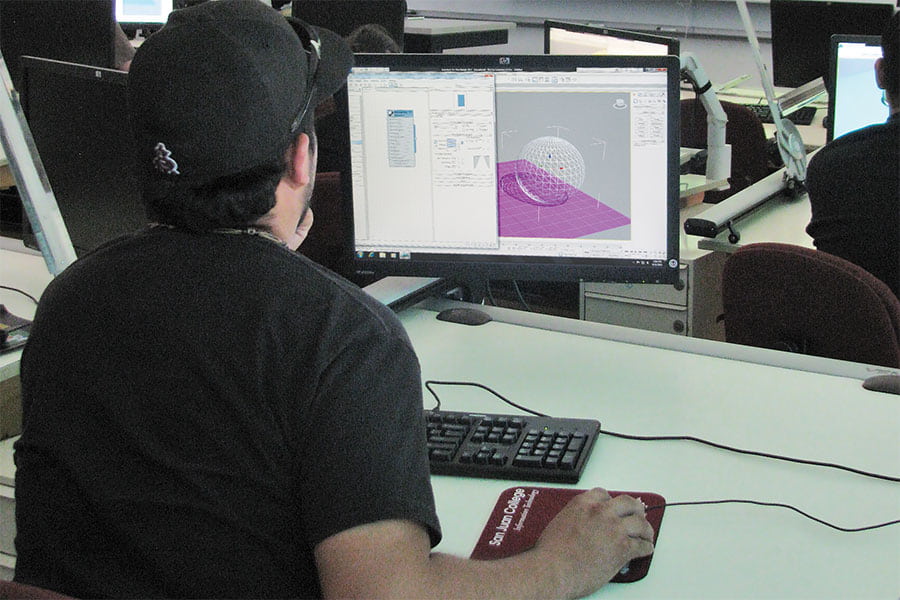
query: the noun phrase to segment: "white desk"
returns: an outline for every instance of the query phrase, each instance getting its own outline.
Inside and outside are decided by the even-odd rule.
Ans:
[[[8,238],[0,237],[0,285],[21,289],[35,298],[39,298],[44,289],[52,278],[47,270],[42,255],[25,247],[18,241]],[[36,306],[33,301],[24,295],[12,290],[0,288],[0,303],[5,305],[9,311],[18,316],[29,319],[33,317]],[[20,351],[0,354],[0,382],[18,375]]]
[[[415,307],[399,314],[420,357],[424,379],[469,380],[490,386],[515,401],[550,414],[600,419],[605,429],[634,434],[688,434],[739,447],[838,463],[893,476],[900,475],[900,404],[899,397],[862,390],[859,379],[887,369],[502,309],[486,308],[496,320],[478,328],[436,321],[434,309]],[[609,585],[597,597],[690,598],[896,598],[900,587],[900,526],[856,534],[839,533],[786,510],[739,505],[667,508],[649,575],[637,583]],[[579,488],[601,485],[609,489],[657,492],[671,502],[731,498],[786,502],[842,526],[860,526],[900,518],[900,485],[831,470],[733,454],[687,442],[636,442],[603,437],[598,441]],[[516,482],[436,477],[432,480],[445,536],[438,550],[468,556],[500,491]],[[439,389],[445,409],[516,412],[482,390],[446,387]],[[11,541],[11,440],[0,445],[0,509],[4,509],[0,541]],[[39,257],[21,258],[0,250],[4,275],[13,286],[25,287],[39,269]],[[0,554],[0,575],[14,563],[13,556]],[[27,272],[12,268],[11,257]],[[433,404],[425,392],[426,407]]]
[[[826,373],[866,374],[870,368],[831,360],[789,356],[796,366],[821,372],[801,371],[694,353],[728,354],[736,352],[755,360],[782,362],[782,353],[694,339],[494,309],[492,313],[529,319],[542,326],[566,326],[587,333],[635,340],[635,344],[492,322],[478,328],[435,321],[435,312],[415,307],[400,314],[420,358],[424,379],[472,381],[487,385],[516,402],[549,414],[599,419],[605,429],[631,434],[689,434],[738,447],[838,463],[893,476],[900,476],[900,397],[863,390],[858,379]],[[900,586],[900,525],[865,533],[840,533],[784,509],[736,505],[670,507],[665,514],[649,575],[639,582],[606,586],[597,598],[897,598]],[[688,442],[640,442],[600,436],[578,489],[599,485],[609,489],[658,492],[670,502],[733,498],[785,502],[841,526],[861,526],[900,518],[900,485],[837,471],[734,454]],[[499,493],[516,482],[434,477],[433,482],[445,536],[437,550],[468,556]],[[484,391],[466,388],[440,387],[443,409],[518,413]],[[685,351],[658,348],[653,345],[668,345]],[[434,405],[426,391],[425,405]]]

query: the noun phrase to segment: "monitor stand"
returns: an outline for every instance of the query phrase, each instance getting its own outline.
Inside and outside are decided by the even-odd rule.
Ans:
[[[364,287],[363,290],[396,312],[420,302],[431,297],[442,296],[476,304],[481,304],[487,293],[487,282],[480,278],[462,277],[445,278],[421,277],[389,276]]]

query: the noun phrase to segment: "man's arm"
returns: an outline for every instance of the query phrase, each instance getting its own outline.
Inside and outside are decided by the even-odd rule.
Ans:
[[[429,538],[424,528],[413,522],[401,520],[381,521],[352,528],[329,537],[315,547],[315,556],[323,593],[326,598],[552,598],[575,598],[591,593],[606,583],[631,559],[653,553],[653,532],[644,515],[644,507],[640,501],[624,495],[612,499],[604,489],[594,489],[575,497],[550,523],[533,549],[509,558],[490,561],[477,561],[431,552]]]

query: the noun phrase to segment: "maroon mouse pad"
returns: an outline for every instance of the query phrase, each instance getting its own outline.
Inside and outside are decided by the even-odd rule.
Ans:
[[[513,555],[533,547],[545,527],[560,510],[576,495],[584,491],[579,489],[519,486],[506,489],[501,494],[470,557],[474,559],[485,560],[498,559]],[[654,545],[658,537],[666,500],[657,493],[610,491],[612,497],[623,494],[630,495],[642,501],[646,507],[655,507],[645,515],[654,530]],[[634,582],[643,578],[648,572],[652,555],[633,560],[610,581],[622,583]]]

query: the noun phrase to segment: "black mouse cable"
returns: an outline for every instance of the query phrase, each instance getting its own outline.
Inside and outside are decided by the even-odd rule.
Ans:
[[[760,451],[743,449],[726,445],[692,436],[684,435],[644,436],[620,433],[609,430],[601,429],[599,433],[624,439],[640,441],[692,441],[719,449],[742,454],[796,463],[841,470],[867,477],[893,482],[900,482],[900,478],[892,476],[874,473],[851,467],[834,463],[784,456]]]
[[[606,430],[601,427],[600,433],[614,437],[637,441],[692,441],[722,450],[748,455],[808,465],[841,470],[866,477],[892,482],[900,482],[898,477],[869,472],[840,464],[790,457],[758,451],[738,448],[687,435],[649,436],[642,436],[627,434]],[[429,380],[424,382],[425,386],[435,399],[437,404],[435,410],[440,410],[440,399],[432,386],[437,385],[444,385],[476,387],[487,391],[511,406],[536,416],[543,417],[550,417],[550,415],[538,412],[515,403],[489,387],[475,382]]]
[[[31,300],[36,304],[38,304],[38,299],[21,289],[4,285],[0,285],[0,289],[9,290],[21,294],[25,296]]]
[[[710,500],[667,502],[663,504],[654,505],[646,507],[645,512],[672,507],[708,505],[735,504],[746,504],[767,507],[784,508],[795,512],[810,520],[841,532],[850,533],[863,532],[900,524],[900,519],[893,520],[881,523],[852,528],[839,526],[814,516],[792,505],[778,502],[770,502],[746,499],[720,499],[718,500]]]
[[[441,403],[440,398],[432,386],[437,385],[476,387],[487,391],[500,399],[506,403],[518,409],[529,413],[535,416],[544,417],[548,417],[548,415],[531,410],[512,401],[485,385],[473,382],[451,381],[425,380],[424,385],[434,398],[436,402],[435,410],[440,410]]]
[[[900,518],[882,523],[853,528],[842,527],[811,515],[796,507],[785,503],[769,502],[745,499],[720,499],[713,500],[668,502],[647,507],[646,512],[671,507],[728,504],[747,504],[768,507],[784,508],[795,512],[813,521],[839,531],[848,533],[868,531],[889,526],[900,524]],[[898,478],[869,473],[844,466],[801,459],[795,459],[760,452],[743,450],[688,436],[636,436],[601,430],[601,433],[632,440],[646,441],[669,440],[688,440],[710,445],[725,450],[800,463],[841,469],[866,476],[898,482]],[[433,386],[440,385],[475,387],[487,391],[511,406],[539,417],[547,417],[551,416],[530,409],[515,403],[489,387],[475,382],[426,380],[423,384],[437,402],[434,410],[440,410],[441,401]]]

